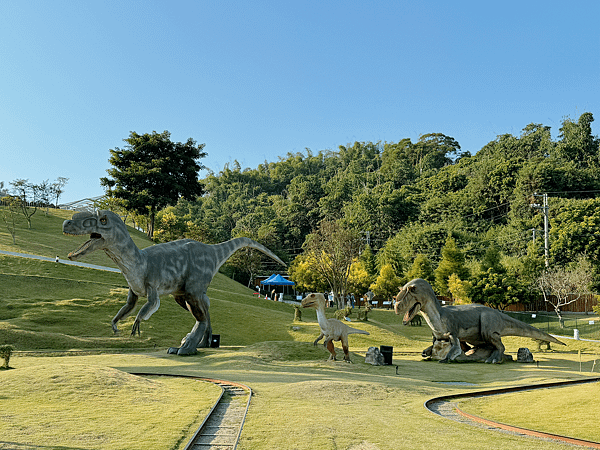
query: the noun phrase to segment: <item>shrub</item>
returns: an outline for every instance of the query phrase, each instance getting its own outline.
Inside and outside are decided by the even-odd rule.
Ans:
[[[0,357],[4,359],[4,364],[0,368],[5,369],[9,369],[9,362],[11,355],[13,351],[13,347],[9,345],[2,345],[4,346],[0,346]]]

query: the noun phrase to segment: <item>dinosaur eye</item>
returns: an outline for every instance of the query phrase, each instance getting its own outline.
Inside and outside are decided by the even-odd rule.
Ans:
[[[101,219],[100,217],[100,222],[102,225],[106,225],[108,221],[106,217],[102,217]]]

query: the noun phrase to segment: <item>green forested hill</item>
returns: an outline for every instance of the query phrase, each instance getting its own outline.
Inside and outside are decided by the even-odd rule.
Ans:
[[[550,263],[564,265],[584,253],[595,265],[600,259],[600,240],[594,238],[600,231],[597,194],[600,190],[600,140],[592,132],[593,114],[584,112],[577,120],[566,118],[559,129],[558,138],[553,139],[550,127],[533,123],[525,126],[519,135],[502,134],[474,154],[464,152],[453,138],[439,133],[423,135],[415,142],[405,138],[395,142],[356,142],[334,150],[288,154],[279,161],[243,169],[237,162],[205,178],[206,194],[193,202],[183,201],[163,211],[159,217],[157,238],[169,239],[181,235],[199,236],[203,241],[219,242],[241,234],[255,238],[291,261],[300,253],[306,237],[324,219],[336,221],[344,227],[358,231],[377,255],[378,268],[389,262],[400,278],[404,278],[418,255],[425,257],[435,269],[442,259],[442,249],[450,235],[471,266],[478,267],[489,248],[497,249],[506,268],[521,276],[530,269],[518,267],[526,256],[530,266],[539,266],[543,251],[543,213],[531,205],[543,202],[539,194],[548,193],[550,229]],[[238,272],[244,270],[244,261],[238,261]],[[534,229],[537,237],[533,246]]]

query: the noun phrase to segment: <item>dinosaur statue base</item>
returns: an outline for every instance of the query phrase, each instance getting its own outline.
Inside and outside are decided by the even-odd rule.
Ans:
[[[454,358],[452,362],[458,362],[462,363],[467,362],[487,362],[496,348],[492,345],[484,345],[476,347],[470,347],[463,342],[461,354]],[[447,358],[452,346],[451,342],[448,340],[435,340],[432,346],[424,351],[422,355],[427,360],[433,360],[443,362],[450,362]],[[503,354],[503,362],[508,362],[513,361],[512,355]],[[426,351],[430,349],[430,353]]]

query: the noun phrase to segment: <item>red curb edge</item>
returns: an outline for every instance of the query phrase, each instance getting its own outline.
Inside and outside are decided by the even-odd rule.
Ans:
[[[429,405],[436,402],[442,401],[457,400],[461,398],[468,398],[481,397],[514,392],[554,387],[558,387],[595,382],[600,382],[600,377],[591,377],[582,379],[566,381],[553,382],[531,385],[518,386],[505,388],[493,389],[460,393],[437,397],[429,399],[424,403],[424,407],[429,411],[435,414],[439,414],[430,409]],[[575,445],[600,449],[600,443],[571,437],[536,431],[500,423],[469,414],[456,407],[455,411],[459,414],[474,421],[497,428],[518,433],[529,436],[556,440]]]
[[[593,448],[600,449],[600,443],[580,439],[572,438],[565,436],[542,432],[509,425],[493,421],[470,414],[463,411],[455,407],[455,411],[459,414],[467,418],[480,423],[504,430],[537,437],[558,440],[563,442],[580,446],[585,446],[589,448]]]

